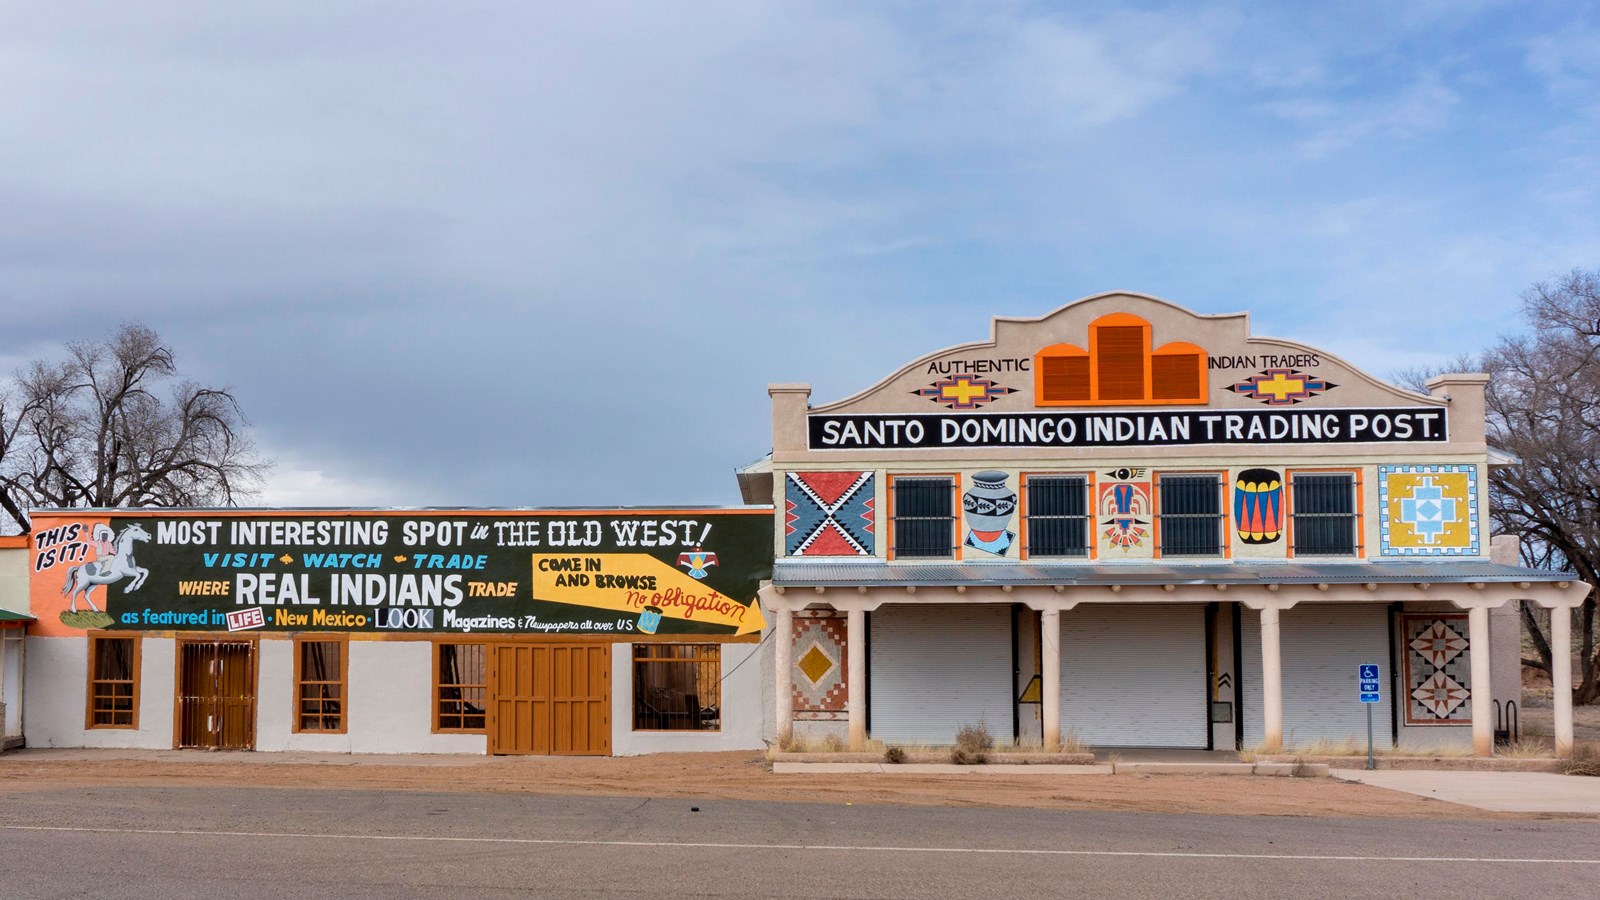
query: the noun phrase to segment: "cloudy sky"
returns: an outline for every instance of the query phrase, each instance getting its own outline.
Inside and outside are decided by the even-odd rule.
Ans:
[[[1405,2],[1262,3],[509,3],[315,2],[100,4],[0,0],[0,371],[138,318],[170,341],[186,374],[235,389],[276,472],[261,499],[274,505],[579,505],[738,502],[733,469],[768,450],[768,382],[811,381],[817,403],[851,394],[926,351],[988,336],[991,315],[1039,315],[1078,297],[1118,288],[1154,294],[1201,312],[1252,311],[1255,333],[1310,342],[1382,375],[1478,349],[1517,324],[1518,296],[1530,283],[1600,259],[1600,10],[1592,3]]]

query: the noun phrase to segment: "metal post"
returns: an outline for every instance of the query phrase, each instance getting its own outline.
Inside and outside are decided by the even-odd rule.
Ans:
[[[1374,760],[1373,715],[1372,710],[1373,704],[1369,703],[1365,703],[1367,723],[1368,739],[1368,749],[1367,770],[1375,770],[1375,765]]]

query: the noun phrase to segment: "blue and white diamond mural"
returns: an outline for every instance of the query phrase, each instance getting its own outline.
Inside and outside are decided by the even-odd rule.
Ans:
[[[1380,544],[1382,555],[1396,556],[1451,555],[1479,555],[1478,487],[1475,465],[1445,465],[1425,466],[1381,465],[1379,469]]]

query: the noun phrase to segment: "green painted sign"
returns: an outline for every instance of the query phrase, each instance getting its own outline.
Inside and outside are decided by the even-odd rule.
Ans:
[[[59,621],[70,628],[251,632],[267,631],[449,634],[736,635],[758,632],[765,624],[755,596],[761,581],[771,577],[774,523],[770,510],[615,511],[438,513],[176,514],[37,514],[33,554],[35,610],[46,595],[61,607]]]

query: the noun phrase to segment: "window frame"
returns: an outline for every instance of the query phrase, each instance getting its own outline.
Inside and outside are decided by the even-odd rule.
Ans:
[[[491,651],[489,642],[480,640],[432,640],[431,710],[430,714],[431,734],[488,734],[487,718],[489,701],[488,685]],[[462,681],[451,684],[443,683],[441,667],[444,646],[465,647],[478,647],[481,653],[481,683]],[[453,698],[447,701],[442,692],[447,689],[477,689],[481,691],[480,712],[475,715],[482,716],[483,724],[478,727],[452,727],[442,724],[445,717],[444,706],[445,702],[466,704],[466,698]],[[450,717],[464,721],[472,714],[463,711],[449,714]]]
[[[137,730],[139,726],[139,713],[141,689],[142,647],[142,635],[123,632],[90,633],[87,654],[85,730]],[[96,721],[97,708],[96,701],[101,696],[116,699],[114,694],[100,695],[96,694],[96,684],[130,684],[131,710],[128,723],[101,723]],[[99,659],[99,649],[102,642],[126,640],[130,642],[130,655],[131,679],[97,679],[97,663]],[[114,716],[117,710],[108,708],[107,712]]]
[[[960,530],[961,477],[959,473],[946,472],[889,474],[887,478],[888,518],[890,529],[887,551],[889,560],[900,558],[915,560],[958,560],[962,558]],[[899,551],[899,523],[903,520],[897,509],[897,483],[911,480],[945,480],[950,486],[950,497],[948,521],[947,552],[943,555],[916,555],[905,557]],[[909,518],[914,521],[928,521],[946,517],[918,516]]]
[[[631,643],[630,656],[630,677],[631,705],[629,722],[631,731],[649,733],[719,734],[723,731],[722,725],[724,708],[722,690],[722,644],[718,642],[700,641],[651,641]],[[651,712],[641,712],[641,665],[667,667],[675,664],[695,666],[696,711],[690,727],[641,727],[641,718],[653,714],[664,718],[674,713],[651,708]],[[710,707],[703,703],[702,682],[708,668],[713,672],[717,703]],[[659,653],[662,648],[696,648],[696,655],[688,657],[646,656],[641,659],[641,654]],[[704,711],[711,708],[717,709],[716,727],[697,727],[704,718]]]
[[[293,662],[292,703],[292,734],[347,734],[349,722],[349,635],[316,633],[295,636],[292,641]],[[334,644],[337,648],[339,670],[337,680],[323,679],[308,681],[304,676],[302,646],[316,643]],[[308,717],[323,719],[331,717],[324,711],[307,713],[302,703],[311,698],[322,704],[336,698],[338,704],[337,727],[306,727],[305,722]],[[337,685],[339,689],[338,697],[306,698],[302,692],[306,685]]]
[[[1152,473],[1152,497],[1154,536],[1153,558],[1196,559],[1232,559],[1231,516],[1226,494],[1229,483],[1228,473],[1218,470],[1175,470]],[[1208,477],[1215,480],[1217,513],[1166,513],[1161,480],[1167,478]],[[1213,518],[1217,529],[1216,542],[1218,550],[1214,553],[1169,552],[1165,546],[1166,519],[1179,518]]]
[[[1023,472],[1019,475],[1021,516],[1022,550],[1019,559],[1093,560],[1099,558],[1095,527],[1097,519],[1095,504],[1096,484],[1095,471],[1060,471]],[[1062,555],[1035,553],[1032,546],[1034,513],[1032,509],[1030,483],[1036,479],[1050,479],[1055,478],[1065,479],[1072,478],[1083,479],[1084,520],[1085,549],[1083,553]],[[1070,519],[1075,517],[1063,515],[1048,515],[1047,519]]]
[[[1364,482],[1361,469],[1355,468],[1291,468],[1284,471],[1285,506],[1288,512],[1286,525],[1287,555],[1292,558],[1302,557],[1320,559],[1366,559],[1364,500]],[[1352,551],[1348,553],[1301,552],[1297,547],[1297,520],[1299,514],[1293,480],[1300,475],[1348,476],[1350,480],[1349,488],[1352,496],[1352,513],[1307,513],[1307,517],[1316,516],[1349,518],[1351,522]]]

